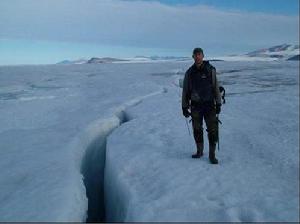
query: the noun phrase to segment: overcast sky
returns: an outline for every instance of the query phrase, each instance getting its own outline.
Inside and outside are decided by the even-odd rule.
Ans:
[[[177,0],[143,1],[99,0],[0,0],[0,64],[45,63],[54,63],[59,60],[68,59],[85,58],[96,56],[128,57],[138,55],[165,55],[190,56],[192,49],[197,46],[202,47],[205,51],[206,55],[211,56],[240,53],[284,43],[299,44],[299,0],[218,0],[193,0],[181,1]]]

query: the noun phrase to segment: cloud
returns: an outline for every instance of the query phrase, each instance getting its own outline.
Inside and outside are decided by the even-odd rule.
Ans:
[[[211,7],[200,5],[193,6],[175,5],[165,5],[158,2],[148,1],[92,0],[9,0],[0,2],[0,38],[16,38],[76,42],[85,42],[112,45],[117,45],[141,47],[172,48],[182,49],[197,46],[203,46],[213,50],[231,48],[240,49],[244,47],[267,46],[284,43],[298,43],[299,35],[299,16],[290,16],[255,13],[248,13],[237,11],[224,11]]]

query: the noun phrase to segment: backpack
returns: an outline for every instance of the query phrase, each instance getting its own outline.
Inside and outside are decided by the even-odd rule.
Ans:
[[[226,102],[225,97],[225,88],[223,86],[219,86],[219,90],[221,95],[222,101],[223,99],[223,104],[227,103]]]

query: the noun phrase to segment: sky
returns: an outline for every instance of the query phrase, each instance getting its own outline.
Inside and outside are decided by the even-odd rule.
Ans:
[[[182,56],[191,56],[193,47],[203,47],[206,56],[210,57],[245,53],[258,49],[286,43],[291,44],[299,44],[299,0],[161,0],[49,0],[0,0],[0,65],[11,64],[43,64],[54,63],[67,59],[73,60],[81,58],[102,57],[133,57],[137,55]]]
[[[285,15],[299,15],[299,0],[159,0],[159,2],[171,5],[183,4],[192,6],[193,5],[200,4],[214,7],[225,10],[238,10],[252,12],[258,12],[278,14]]]

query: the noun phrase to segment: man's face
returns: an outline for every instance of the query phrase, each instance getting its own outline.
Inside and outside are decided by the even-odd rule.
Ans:
[[[193,55],[194,60],[196,64],[198,64],[202,62],[204,57],[205,56],[201,53],[197,53]]]

